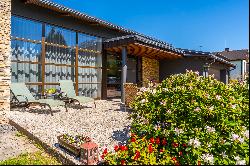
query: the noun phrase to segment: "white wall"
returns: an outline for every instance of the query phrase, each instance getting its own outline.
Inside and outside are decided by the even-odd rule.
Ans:
[[[235,66],[236,64],[236,68],[230,71],[230,79],[241,79],[242,77],[242,71],[244,71],[243,67],[244,69],[244,66],[242,64],[242,60],[239,60],[235,61],[231,61],[231,64],[232,62]],[[245,68],[246,70],[246,67]]]

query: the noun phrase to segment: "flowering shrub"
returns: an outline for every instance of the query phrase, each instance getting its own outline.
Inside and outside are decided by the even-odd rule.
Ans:
[[[133,109],[131,116],[134,119],[131,127],[131,137],[129,143],[123,148],[119,146],[115,147],[115,154],[106,151],[102,156],[108,164],[187,164],[193,165],[208,164],[249,164],[249,156],[249,97],[248,90],[249,86],[244,83],[235,82],[228,85],[218,81],[211,77],[205,78],[189,70],[186,74],[173,75],[157,86],[152,83],[148,88],[142,88],[132,105]]]

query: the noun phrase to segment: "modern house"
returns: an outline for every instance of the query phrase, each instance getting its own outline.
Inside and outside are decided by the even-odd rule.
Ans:
[[[232,63],[236,66],[236,68],[232,70],[230,70],[230,79],[244,80],[249,73],[249,51],[248,49],[236,50],[229,50],[229,48],[225,48],[225,50],[221,52],[219,52],[222,56],[226,58],[226,60],[231,62]]]
[[[159,40],[105,21],[57,4],[47,0],[0,0],[0,10],[1,14],[0,19],[0,34],[1,38],[0,43],[0,59],[1,63],[0,68],[0,108],[8,108],[10,96],[9,86],[11,82],[25,82],[26,84],[33,93],[44,93],[46,89],[54,87],[58,89],[58,80],[63,79],[71,79],[75,84],[75,89],[77,94],[87,96],[94,98],[105,99],[109,97],[121,96],[123,89],[122,83],[128,82],[140,85],[145,85],[148,80],[154,80],[158,82],[172,73],[185,72],[184,69],[192,69],[194,63],[199,63],[199,67],[195,68],[202,73],[207,71],[215,74],[218,80],[225,82],[228,69],[233,65],[225,60],[221,60],[216,56],[209,53],[193,52],[189,53],[184,50],[174,48],[171,44]],[[208,69],[210,63],[214,63],[220,66],[217,70],[215,66]],[[207,67],[202,68],[204,63]],[[190,60],[197,59],[197,62]],[[180,62],[181,65],[175,65]]]

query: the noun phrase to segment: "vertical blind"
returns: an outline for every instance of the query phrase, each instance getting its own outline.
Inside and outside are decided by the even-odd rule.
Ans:
[[[12,29],[11,34],[12,38],[11,43],[12,50],[11,65],[12,82],[25,82],[33,93],[41,93],[42,77],[41,73],[43,68],[45,72],[44,80],[45,90],[49,88],[59,88],[57,84],[59,80],[72,80],[74,83],[77,79],[74,77],[78,74],[78,94],[94,98],[101,97],[102,58],[101,54],[102,46],[102,39],[98,37],[92,36],[82,33],[78,33],[74,31],[59,27],[46,24],[44,24],[45,29],[44,39],[45,37],[45,65],[42,67],[42,49],[43,23],[30,20],[15,16],[12,16]],[[76,66],[76,56],[78,56],[78,66]],[[78,42],[78,48],[76,47]],[[76,55],[77,51],[79,55]]]

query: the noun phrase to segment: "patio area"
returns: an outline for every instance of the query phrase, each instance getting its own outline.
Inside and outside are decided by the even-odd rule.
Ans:
[[[73,135],[82,134],[86,136],[90,136],[94,142],[98,144],[99,148],[99,153],[101,154],[103,150],[103,147],[107,147],[109,151],[113,151],[115,145],[119,143],[122,144],[126,143],[128,136],[128,128],[132,121],[128,119],[129,112],[122,107],[119,99],[114,99],[110,100],[99,100],[95,102],[97,106],[95,109],[93,103],[84,104],[87,106],[83,109],[79,109],[69,108],[67,113],[64,107],[53,108],[54,114],[52,117],[49,112],[44,112],[40,110],[33,109],[27,110],[17,109],[13,109],[8,112],[7,111],[5,116],[27,130],[29,132],[40,139],[43,142],[47,144],[57,151],[73,161],[77,164],[82,164],[79,162],[79,158],[75,158],[75,156],[71,155],[59,147],[58,146],[57,136],[66,133]]]

